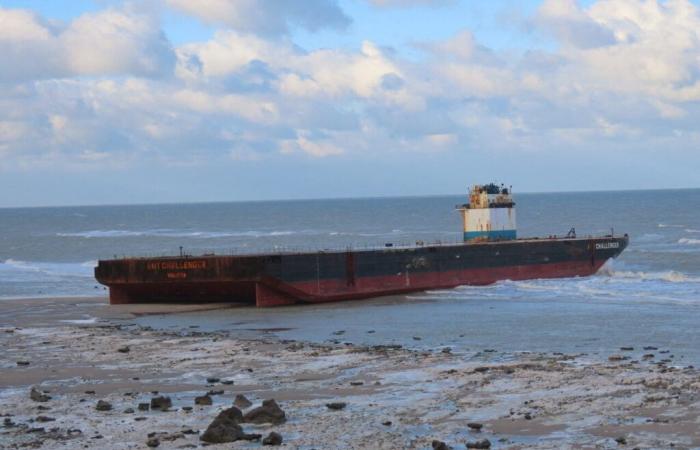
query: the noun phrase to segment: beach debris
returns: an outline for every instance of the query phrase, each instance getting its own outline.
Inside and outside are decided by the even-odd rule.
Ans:
[[[326,407],[331,410],[341,410],[343,409],[348,405],[344,402],[332,402],[326,404]]]
[[[285,412],[281,409],[274,399],[269,399],[262,402],[262,406],[255,408],[244,415],[243,422],[254,423],[258,424],[263,423],[267,423],[280,424],[286,422],[286,417]]]
[[[235,398],[233,404],[238,407],[242,409],[245,409],[251,406],[252,406],[252,402],[251,402],[242,394],[238,394]]]
[[[194,402],[197,405],[207,406],[213,404],[212,398],[208,395],[202,395],[204,396],[199,396],[195,397]]]
[[[431,445],[433,450],[449,450],[452,448],[445,443],[445,442],[437,440],[433,440]]]
[[[172,407],[172,402],[170,397],[164,396],[158,396],[152,398],[150,402],[150,408],[154,410],[157,409],[164,411]]]
[[[216,377],[208,377],[206,380],[207,383],[216,383],[220,381],[220,378]]]
[[[474,431],[479,431],[482,429],[483,425],[484,424],[473,422],[471,422],[467,424],[468,428],[469,428]]]
[[[43,392],[38,390],[36,387],[32,387],[30,391],[30,399],[36,402],[46,402],[50,400],[51,398],[52,397],[48,395]]]
[[[262,441],[262,445],[277,446],[281,445],[283,441],[283,437],[278,433],[273,431],[268,434]]]
[[[148,411],[150,408],[150,404],[146,402],[141,402],[143,403],[139,403],[137,408],[141,411]]]
[[[231,407],[220,412],[207,428],[204,433],[199,437],[201,441],[209,443],[223,443],[234,442],[240,440],[255,440],[260,439],[261,435],[257,434],[246,434],[239,424],[243,418],[242,412],[237,407]]]
[[[146,445],[151,448],[154,448],[159,446],[160,445],[160,441],[158,438],[154,437],[150,437],[146,442]]]
[[[96,410],[101,411],[108,411],[112,410],[112,406],[109,402],[102,400],[98,400],[97,404],[96,405]]]
[[[17,366],[26,366],[30,365],[30,362],[25,360],[18,360],[20,361],[16,361]]]
[[[117,350],[118,352],[123,353],[129,353],[130,351],[130,347],[127,345],[120,347]]]
[[[483,439],[478,441],[468,442],[466,444],[466,448],[469,449],[490,449],[491,445],[491,442],[487,439]]]

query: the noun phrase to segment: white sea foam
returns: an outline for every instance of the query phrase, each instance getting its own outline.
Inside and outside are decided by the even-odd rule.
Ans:
[[[685,232],[690,233],[700,233],[700,230],[696,229],[690,229],[688,228],[684,230]]]
[[[268,231],[260,231],[256,230],[244,231],[192,231],[161,229],[153,229],[149,230],[93,230],[77,232],[66,232],[56,233],[56,236],[63,237],[79,237],[91,239],[98,238],[150,237],[171,237],[176,238],[181,237],[188,238],[211,239],[233,237],[263,237],[286,236],[296,234],[312,234],[311,230],[293,231],[282,230]]]
[[[659,223],[658,226],[660,228],[684,228],[685,226],[686,225],[670,224]]]
[[[7,276],[23,274],[30,275],[57,276],[61,277],[66,276],[93,277],[93,268],[97,265],[97,261],[88,261],[80,263],[39,262],[30,262],[11,259],[0,262],[0,274],[3,274],[3,278]]]
[[[674,271],[646,272],[642,271],[630,271],[616,270],[610,267],[605,266],[597,273],[601,276],[604,276],[621,279],[630,280],[649,280],[664,281],[674,283],[679,283],[700,282],[700,278],[690,276],[680,272]]]
[[[700,245],[700,239],[681,238],[678,241],[679,244],[692,245]]]

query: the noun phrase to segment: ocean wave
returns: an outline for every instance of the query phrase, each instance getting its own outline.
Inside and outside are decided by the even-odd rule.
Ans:
[[[276,231],[259,231],[255,230],[245,231],[184,231],[165,229],[153,229],[151,230],[94,230],[78,232],[68,232],[56,233],[56,236],[63,237],[102,238],[146,237],[188,238],[209,239],[236,237],[252,237],[254,238],[263,237],[286,236],[296,234],[309,234],[309,231],[288,231],[284,230]]]
[[[671,270],[667,271],[653,272],[617,270],[613,268],[604,266],[598,273],[598,276],[630,280],[653,281],[664,281],[674,283],[691,283],[700,282],[700,278],[687,275],[683,273]]]
[[[688,233],[700,233],[700,230],[696,229],[685,229],[684,231]]]
[[[659,223],[658,226],[658,228],[682,228],[686,227],[686,225],[670,224]]]
[[[79,263],[36,262],[30,262],[11,259],[0,262],[0,273],[4,278],[13,274],[39,274],[43,276],[54,276],[63,277],[67,276],[88,277],[92,278],[94,268],[98,262],[93,260]]]
[[[700,245],[700,239],[692,239],[686,238],[682,238],[678,240],[679,245],[680,244],[691,245]]]

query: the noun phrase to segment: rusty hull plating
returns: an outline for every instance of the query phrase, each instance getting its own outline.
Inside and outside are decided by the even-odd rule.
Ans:
[[[95,270],[96,280],[109,287],[111,303],[230,302],[252,304],[262,307],[359,299],[431,289],[445,289],[463,285],[484,285],[507,279],[514,280],[584,276],[593,274],[609,259],[618,256],[629,243],[626,235],[621,237],[525,239],[462,243],[458,244],[383,248],[376,250],[256,254],[236,256],[193,256],[100,260]]]

